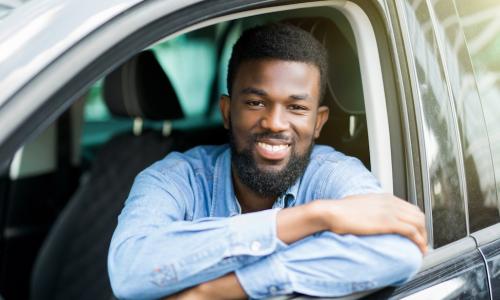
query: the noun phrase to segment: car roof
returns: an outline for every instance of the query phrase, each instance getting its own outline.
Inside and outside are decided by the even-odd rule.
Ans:
[[[0,107],[17,91],[32,78],[62,54],[87,35],[123,12],[145,0],[93,0],[79,1],[57,0],[37,0],[25,3],[13,10],[1,21],[0,32],[0,92]],[[168,0],[165,5],[171,5]]]

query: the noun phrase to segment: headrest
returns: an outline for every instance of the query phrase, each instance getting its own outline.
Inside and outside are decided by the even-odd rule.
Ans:
[[[177,95],[171,83],[153,53],[150,50],[139,53],[107,76],[104,81],[104,99],[109,109],[113,115],[136,118],[141,118],[153,120],[170,120],[182,118],[183,114]]]
[[[327,89],[325,95],[325,102],[334,101],[345,113],[356,115],[365,113],[361,74],[357,54],[355,49],[333,21],[327,18],[321,17],[312,17],[308,18],[295,18],[282,21],[301,28],[309,32],[326,47],[329,57],[329,77],[327,81]]]

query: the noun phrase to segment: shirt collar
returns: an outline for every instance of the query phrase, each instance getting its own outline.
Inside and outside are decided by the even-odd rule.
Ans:
[[[216,161],[214,172],[214,182],[212,203],[210,213],[210,217],[226,217],[241,214],[241,208],[235,195],[231,172],[231,151],[228,145],[226,150],[220,153]],[[288,188],[286,192],[275,201],[273,207],[286,207],[293,206],[296,200],[300,184],[301,178],[299,178],[293,185]]]

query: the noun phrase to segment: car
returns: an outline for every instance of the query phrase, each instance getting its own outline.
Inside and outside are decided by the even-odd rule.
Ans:
[[[401,0],[325,0],[321,1],[251,0],[226,1],[222,0],[146,1],[137,0],[81,1],[46,0],[30,1],[11,9],[0,10],[0,194],[1,257],[0,294],[6,299],[110,299],[112,294],[106,269],[106,254],[112,232],[133,178],[139,171],[173,150],[182,151],[195,145],[224,143],[227,139],[217,107],[218,95],[226,92],[225,75],[231,47],[243,29],[268,22],[288,22],[311,32],[326,46],[330,57],[330,72],[325,102],[330,106],[331,116],[317,143],[328,144],[345,153],[359,158],[379,180],[383,189],[416,205],[425,213],[430,249],[418,274],[411,280],[399,286],[363,292],[350,297],[381,299],[500,299],[500,101],[500,25],[500,2],[491,0]],[[303,295],[291,295],[287,298],[308,298]]]

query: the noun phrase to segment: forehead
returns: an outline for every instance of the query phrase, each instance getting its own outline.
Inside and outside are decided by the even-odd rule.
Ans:
[[[256,60],[249,60],[242,63],[237,71],[234,83],[235,92],[250,87],[255,87],[267,90],[293,93],[294,91],[302,93],[307,92],[314,95],[318,94],[320,79],[320,72],[317,66],[313,64],[302,62],[290,61],[275,59],[260,59]]]

